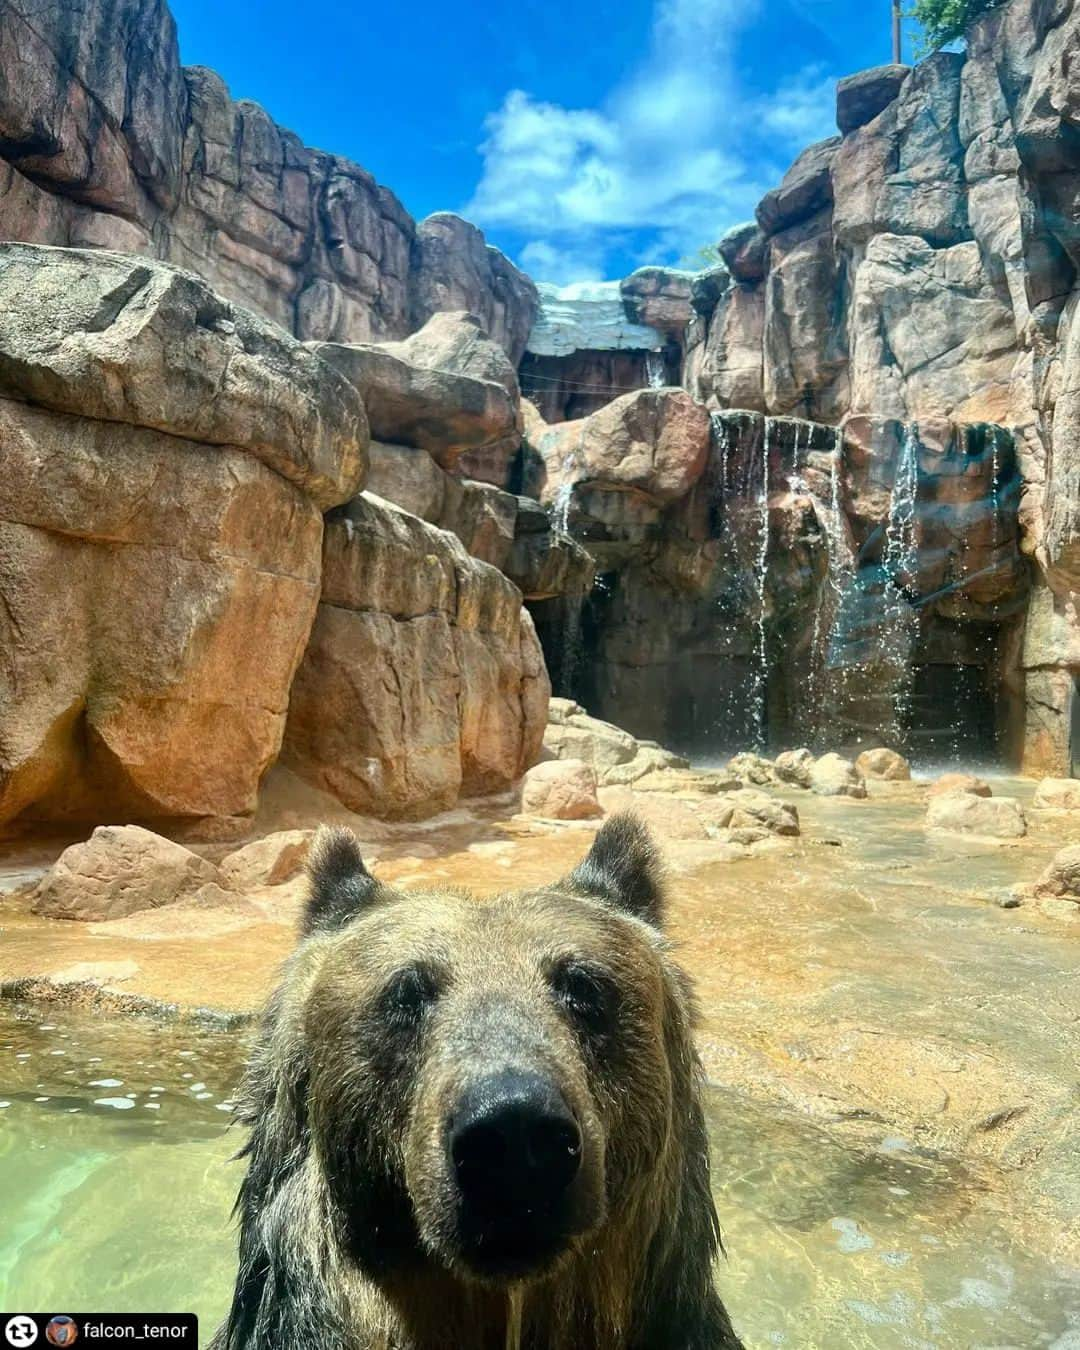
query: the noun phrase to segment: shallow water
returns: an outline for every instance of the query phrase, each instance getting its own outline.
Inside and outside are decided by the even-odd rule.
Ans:
[[[228,1160],[239,1138],[229,1130],[230,1099],[244,1051],[245,1035],[32,1009],[0,1000],[0,1195],[0,1307],[40,1311],[156,1310],[197,1312],[207,1333],[224,1310],[233,1267],[233,1234],[228,1216],[240,1169]],[[725,1299],[749,1346],[861,1347],[1051,1347],[1067,1350],[1080,1346],[1080,1275],[1019,1246],[1000,1217],[997,1198],[958,1166],[884,1132],[875,1145],[845,1143],[800,1118],[755,1106],[733,1092],[713,1090],[710,1101],[716,1195],[729,1255],[718,1276]]]

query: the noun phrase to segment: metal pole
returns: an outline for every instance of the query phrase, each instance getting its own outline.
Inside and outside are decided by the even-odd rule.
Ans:
[[[892,18],[892,58],[893,64],[902,64],[902,41],[900,0],[891,0]]]

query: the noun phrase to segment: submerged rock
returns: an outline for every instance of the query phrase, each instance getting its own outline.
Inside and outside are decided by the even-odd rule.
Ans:
[[[597,797],[597,778],[594,768],[581,760],[563,759],[542,762],[528,771],[523,780],[521,802],[523,812],[529,815],[550,819],[571,820],[586,819],[602,815],[603,811]]]
[[[911,770],[909,761],[902,755],[888,748],[878,748],[861,752],[855,762],[855,769],[866,778],[887,781],[907,781],[911,779]]]
[[[1017,799],[1008,797],[989,798],[976,796],[966,792],[953,792],[934,796],[929,800],[926,823],[929,829],[1007,839],[1023,837],[1027,832],[1026,819],[1021,804]]]
[[[765,833],[783,836],[798,836],[800,832],[798,812],[794,806],[752,789],[742,789],[699,803],[696,808],[698,816],[717,829],[740,830],[759,830]]]
[[[197,893],[204,886],[221,881],[219,870],[213,864],[180,845],[138,826],[99,826],[87,841],[68,847],[32,892],[33,912],[46,917],[90,921],[120,919],[141,910],[170,905]]]
[[[728,762],[727,771],[744,784],[759,785],[775,784],[778,780],[778,774],[772,762],[760,755],[750,752],[743,752],[732,757]]]
[[[978,797],[987,798],[993,796],[991,786],[984,780],[969,774],[956,772],[944,774],[930,786],[928,796],[933,797],[958,793],[964,793]]]
[[[662,840],[705,840],[709,838],[709,830],[692,803],[666,793],[641,793],[626,787],[612,786],[600,788],[599,799],[606,813],[630,811],[642,820]]]

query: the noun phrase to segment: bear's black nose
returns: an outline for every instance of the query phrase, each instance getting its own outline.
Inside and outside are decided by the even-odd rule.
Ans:
[[[488,1211],[517,1210],[553,1200],[567,1190],[581,1169],[582,1139],[578,1124],[558,1089],[545,1077],[517,1072],[506,1072],[476,1081],[464,1092],[449,1126],[448,1151],[463,1199]]]

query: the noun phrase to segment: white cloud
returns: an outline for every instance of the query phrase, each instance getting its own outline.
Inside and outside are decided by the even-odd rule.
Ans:
[[[825,74],[820,64],[808,67],[780,85],[774,98],[762,105],[762,127],[796,149],[837,134],[835,118],[835,78]]]
[[[555,244],[545,238],[527,242],[519,251],[518,262],[530,275],[539,280],[552,282],[561,286],[576,282],[603,280],[604,268],[603,246],[586,241],[572,242],[563,245]]]
[[[741,92],[733,46],[739,29],[753,18],[754,0],[657,0],[649,46],[641,65],[619,82],[596,108],[571,109],[515,88],[486,120],[482,177],[464,213],[483,227],[514,231],[527,241],[518,258],[538,279],[560,282],[604,275],[605,257],[618,238],[632,231],[646,261],[674,261],[715,240],[726,228],[745,219],[804,143],[818,138],[827,107],[830,120],[834,87],[820,67],[810,67],[783,83],[776,96],[764,101]]]

